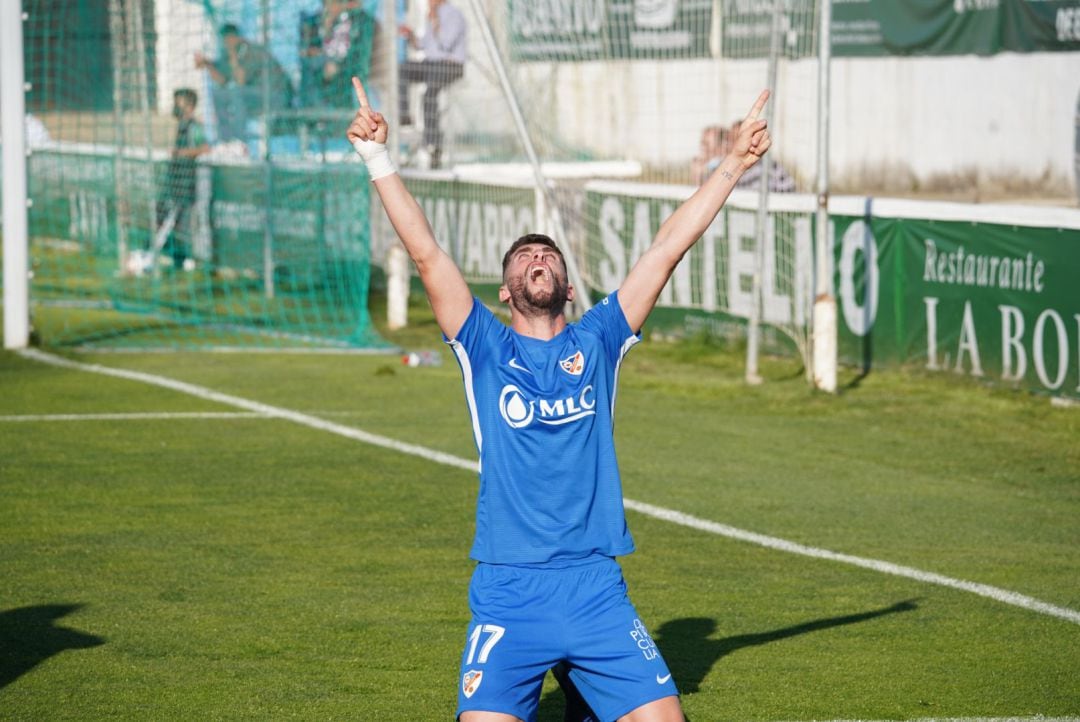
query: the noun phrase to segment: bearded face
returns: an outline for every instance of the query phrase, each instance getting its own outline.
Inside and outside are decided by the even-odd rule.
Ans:
[[[505,286],[510,302],[515,309],[526,316],[545,316],[553,318],[563,313],[570,296],[570,290],[562,260],[554,253],[545,248],[538,250],[534,248],[524,249],[512,259],[508,272]]]

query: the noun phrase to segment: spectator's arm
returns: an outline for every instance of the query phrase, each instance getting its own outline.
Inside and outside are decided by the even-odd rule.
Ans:
[[[214,82],[221,84],[225,84],[226,80],[224,76],[213,61],[209,60],[207,57],[200,53],[195,53],[195,67],[198,69],[204,69],[209,73]]]
[[[409,26],[402,24],[398,28],[400,36],[405,38],[409,45],[415,49],[418,47],[418,42],[415,34]]]
[[[210,146],[205,143],[200,145],[188,148],[176,148],[173,152],[173,157],[180,158],[196,158],[210,151]]]

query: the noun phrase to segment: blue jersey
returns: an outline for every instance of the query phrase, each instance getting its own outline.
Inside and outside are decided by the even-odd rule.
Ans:
[[[523,564],[566,563],[596,555],[619,556],[633,552],[633,543],[626,524],[614,446],[613,420],[618,372],[623,356],[640,338],[630,328],[614,292],[575,323],[568,324],[555,338],[546,341],[522,336],[506,326],[477,299],[457,338],[448,341],[460,364],[481,468],[474,543],[470,556],[478,561],[496,564]]]

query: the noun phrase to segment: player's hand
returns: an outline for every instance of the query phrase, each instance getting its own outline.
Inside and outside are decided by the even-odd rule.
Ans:
[[[765,119],[758,119],[770,95],[770,90],[763,90],[746,117],[739,125],[739,129],[733,144],[732,154],[741,164],[744,169],[748,169],[760,160],[771,145],[771,138],[767,129],[767,123]]]
[[[352,145],[357,141],[372,141],[382,144],[386,143],[388,135],[388,124],[383,115],[371,109],[366,93],[360,80],[354,76],[352,80],[358,102],[360,106],[354,118],[346,130],[346,137]]]

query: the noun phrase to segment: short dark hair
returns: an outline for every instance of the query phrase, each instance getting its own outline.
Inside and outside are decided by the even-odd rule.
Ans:
[[[506,252],[502,260],[502,269],[504,278],[512,256],[516,250],[525,245],[536,244],[542,245],[553,249],[558,255],[565,267],[565,259],[560,249],[558,248],[553,239],[546,235],[537,233],[531,233],[522,236],[515,241]]]
[[[179,88],[174,91],[174,100],[183,99],[189,103],[192,108],[196,107],[198,100],[197,92],[190,88]]]
[[[220,32],[222,36],[234,35],[239,36],[241,35],[239,28],[236,24],[231,23],[227,23],[221,26]]]

